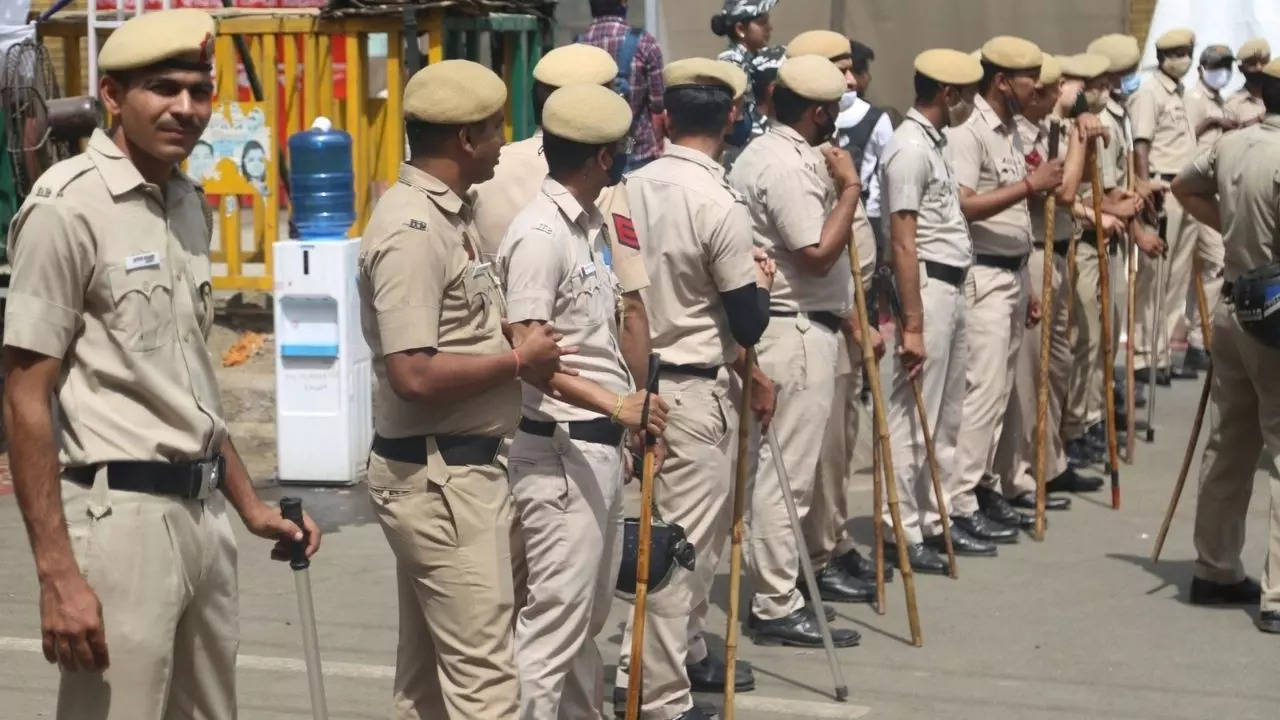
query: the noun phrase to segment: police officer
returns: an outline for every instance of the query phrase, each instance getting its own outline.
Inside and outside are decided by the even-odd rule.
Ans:
[[[1245,82],[1243,87],[1236,91],[1226,102],[1226,107],[1236,121],[1242,126],[1258,121],[1265,115],[1265,109],[1261,98],[1260,71],[1270,60],[1270,48],[1266,38],[1253,38],[1242,44],[1236,54],[1236,59]]]
[[[1135,326],[1135,365],[1139,382],[1167,384],[1172,375],[1169,342],[1173,326],[1185,315],[1192,254],[1198,232],[1193,218],[1186,217],[1176,199],[1163,192],[1176,173],[1195,156],[1195,134],[1187,115],[1182,80],[1190,68],[1195,39],[1192,30],[1176,29],[1166,32],[1155,41],[1159,71],[1147,78],[1128,102],[1134,142],[1134,163],[1139,194],[1150,204],[1154,194],[1162,194],[1165,219],[1163,239],[1168,249],[1168,260],[1143,262],[1139,264]],[[1155,296],[1157,267],[1163,275],[1163,297],[1157,302]],[[1151,357],[1152,336],[1155,340],[1155,357]],[[1153,318],[1157,306],[1163,317]]]
[[[919,54],[914,61],[915,104],[884,150],[881,183],[892,251],[890,258],[902,319],[897,335],[891,390],[887,409],[901,513],[911,567],[918,572],[946,574],[950,568],[940,555],[942,523],[951,521],[941,516],[932,485],[911,379],[919,377],[945,493],[952,493],[958,476],[955,459],[964,393],[966,359],[964,277],[971,263],[972,245],[960,204],[954,175],[942,152],[945,142],[942,132],[973,100],[983,72],[980,63],[963,52],[935,48]],[[979,540],[954,527],[952,538],[957,554],[994,554],[995,546]],[[896,558],[896,549],[890,542],[885,557]],[[890,522],[887,510],[877,521]]]
[[[778,0],[725,0],[723,9],[710,20],[713,34],[729,38],[729,47],[718,54],[717,59],[735,64],[747,74],[758,53],[767,49],[772,30],[770,13]],[[734,155],[749,141],[764,133],[764,113],[758,106],[754,92],[749,86],[744,95],[742,116],[727,136],[730,147],[726,150]]]
[[[543,134],[541,127],[529,138],[504,146],[492,178],[473,188],[475,220],[484,254],[495,254],[515,215],[537,197],[548,169],[543,147]],[[633,374],[642,377],[647,356],[649,331],[646,311],[639,291],[650,284],[640,252],[641,238],[634,230],[624,192],[617,192],[618,187],[606,187],[595,201],[605,220],[602,229],[606,236],[605,261],[620,280],[622,332],[627,339],[627,363]],[[557,88],[577,84],[609,85],[619,72],[615,61],[609,53],[596,46],[576,43],[552,49],[535,64],[532,101],[535,119],[540,123],[544,105],[549,95]]]
[[[730,189],[718,159],[725,145],[725,134],[744,110],[745,73],[727,62],[696,58],[671,62],[664,71],[667,124],[670,135],[664,156],[629,176],[627,186],[634,217],[644,238],[645,263],[654,269],[653,282],[645,292],[655,351],[662,356],[661,390],[672,406],[664,439],[669,451],[655,486],[656,507],[663,520],[682,526],[698,553],[694,572],[680,573],[648,600],[642,717],[708,718],[694,706],[689,692],[720,692],[724,686],[724,663],[709,653],[703,634],[712,584],[731,524],[731,505],[741,381],[729,368],[742,369],[743,348],[755,345],[768,322],[768,297],[773,267],[763,250],[752,247],[750,219],[744,202]],[[757,367],[752,400],[765,422],[772,411],[772,384]],[[614,695],[625,697],[632,632],[629,623],[622,640]],[[736,665],[738,690],[755,687],[749,664]]]
[[[730,185],[746,199],[756,245],[768,252],[778,266],[770,302],[771,321],[759,345],[760,368],[778,385],[778,411],[773,420],[802,521],[814,506],[814,484],[824,434],[813,429],[825,426],[831,413],[841,329],[851,304],[851,278],[846,253],[861,185],[849,154],[829,146],[821,154],[815,148],[831,138],[845,81],[838,69],[823,57],[803,55],[783,61],[772,96],[775,118],[768,131],[745,149],[729,174]],[[815,617],[797,588],[799,561],[790,521],[783,501],[772,454],[766,446],[761,450],[750,514],[751,535],[748,562],[756,581],[749,622],[755,630],[755,642],[817,647],[821,642]],[[860,637],[852,630],[834,630],[833,639],[840,647],[856,644]]]
[[[1054,190],[1063,180],[1063,159],[1045,160],[1029,171],[1026,157],[1032,149],[1024,146],[1017,131],[1016,117],[1035,101],[1043,54],[1034,43],[1005,35],[990,39],[981,50],[984,73],[973,113],[963,125],[948,131],[945,153],[957,177],[962,211],[969,223],[975,256],[965,284],[966,310],[965,329],[968,352],[965,397],[958,446],[959,481],[948,508],[957,527],[980,540],[1002,543],[1018,542],[1018,525],[1020,516],[998,491],[993,458],[1010,395],[1019,348],[1025,331],[1040,319],[1039,303],[1031,289],[1026,264],[1033,245],[1027,199],[1033,195]]]
[[[302,540],[302,531],[256,497],[246,468],[230,439],[205,338],[213,319],[209,251],[212,230],[204,196],[177,165],[190,154],[211,116],[214,20],[201,10],[150,12],[123,23],[104,44],[97,60],[104,74],[98,89],[114,130],[94,132],[84,153],[58,163],[41,176],[11,224],[9,251],[13,267],[5,321],[5,413],[15,491],[33,551],[39,584],[44,656],[61,669],[57,717],[150,720],[179,716],[234,718],[238,632],[237,549],[226,507],[228,502],[254,535],[278,541],[272,557],[286,560],[289,543]],[[307,517],[308,554],[315,552],[321,533]]]
[[[834,399],[823,442],[813,502],[814,512],[807,514],[803,523],[806,542],[824,600],[832,602],[870,602],[873,598],[874,565],[856,551],[847,530],[852,514],[848,501],[848,487],[857,466],[855,458],[858,432],[862,415],[860,404],[862,357],[858,344],[853,341],[855,326],[853,316],[848,316],[841,325],[842,338],[838,348]],[[842,109],[854,100],[856,84],[850,42],[844,35],[827,30],[814,30],[801,33],[787,45],[787,57],[813,55],[829,59],[844,75],[845,90],[841,98]],[[876,238],[861,200],[855,208],[852,232],[859,254],[861,279],[870,299],[876,259]],[[883,343],[873,321],[871,341],[878,356],[883,353]],[[854,159],[854,167],[859,168],[860,159]]]
[[[1245,518],[1261,454],[1272,468],[1277,461],[1280,376],[1274,370],[1280,359],[1280,334],[1273,319],[1247,317],[1240,306],[1233,309],[1224,302],[1216,307],[1212,337],[1213,379],[1210,439],[1203,453],[1195,529],[1196,561],[1189,595],[1193,604],[1262,604],[1256,625],[1264,632],[1280,634],[1280,480],[1273,470],[1270,474],[1271,505],[1268,549],[1261,585],[1246,576],[1240,557],[1244,542]],[[1243,274],[1277,262],[1275,238],[1280,230],[1280,189],[1274,180],[1280,171],[1280,61],[1273,61],[1262,69],[1258,81],[1267,114],[1258,125],[1227,135],[1213,147],[1204,148],[1174,181],[1173,191],[1187,211],[1206,224],[1222,230],[1226,249],[1225,270],[1228,285],[1242,284],[1235,297],[1238,302],[1274,294]],[[1273,266],[1268,281],[1276,282]]]
[[[603,666],[595,638],[606,622],[620,561],[624,430],[640,431],[645,392],[637,392],[623,356],[629,351],[627,337],[620,338],[614,310],[618,299],[617,278],[605,262],[602,218],[593,201],[607,184],[618,184],[625,166],[631,117],[628,103],[607,87],[587,84],[564,87],[551,94],[543,108],[543,145],[549,171],[539,194],[513,221],[498,251],[508,303],[507,318],[516,341],[557,327],[579,353],[565,358],[566,369],[543,382],[524,382],[521,420],[508,455],[515,509],[516,655],[521,687],[521,718],[594,717],[603,705]],[[647,430],[660,436],[666,423],[667,403],[654,395]]]
[[[1057,490],[1074,475],[1066,460],[1060,427],[1062,405],[1072,360],[1067,328],[1066,258],[1074,228],[1072,209],[1079,187],[1086,182],[1093,163],[1093,139],[1102,135],[1102,126],[1095,113],[1104,111],[1108,88],[1104,75],[1109,61],[1101,55],[1082,54],[1057,58],[1046,55],[1041,68],[1039,95],[1017,121],[1024,147],[1029,148],[1028,165],[1041,163],[1049,157],[1050,133],[1057,127],[1059,154],[1064,163],[1063,183],[1053,190],[1056,202],[1053,238],[1045,238],[1046,197],[1038,194],[1028,198],[1034,247],[1027,266],[1033,294],[1043,298],[1044,262],[1052,263],[1052,307],[1043,307],[1044,320],[1050,327],[1049,383],[1045,438],[1046,476]],[[1013,389],[995,461],[1006,498],[1014,507],[1034,511],[1036,498],[1037,419],[1041,353],[1040,333],[1025,334],[1018,356]],[[1069,509],[1070,499],[1052,494],[1046,501],[1047,510]],[[1034,526],[1034,517],[1021,513],[1009,519],[1022,527]]]
[[[1239,123],[1225,106],[1225,101],[1220,92],[1230,81],[1234,58],[1230,49],[1224,45],[1210,45],[1202,51],[1198,70],[1200,82],[1185,93],[1188,119],[1196,135],[1197,150],[1201,150],[1214,144],[1228,131],[1236,129]],[[1221,236],[1218,232],[1202,224],[1197,224],[1195,252],[1209,311],[1216,306],[1221,292],[1224,249]],[[1195,370],[1207,369],[1208,363],[1196,294],[1193,287],[1188,289],[1186,300],[1187,338],[1188,345],[1183,366]]]
[[[400,170],[399,181],[380,198],[362,238],[358,280],[364,335],[373,353],[377,387],[374,441],[368,469],[369,496],[396,559],[400,625],[394,693],[395,718],[515,717],[519,692],[510,634],[514,600],[511,587],[510,500],[505,473],[496,459],[502,438],[514,430],[519,397],[518,377],[541,383],[556,368],[560,351],[550,330],[526,337],[514,350],[502,333],[503,303],[492,266],[482,256],[466,190],[491,176],[502,144],[505,86],[491,70],[470,61],[450,60],[428,66],[411,77],[404,91],[405,122],[412,157]]]

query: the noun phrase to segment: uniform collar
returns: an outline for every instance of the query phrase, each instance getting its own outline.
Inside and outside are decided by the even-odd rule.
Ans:
[[[772,123],[769,128],[769,132],[775,133],[788,141],[799,146],[810,147],[809,143],[800,133],[790,126],[783,123]]]
[[[1168,92],[1172,94],[1182,94],[1183,87],[1181,82],[1173,79],[1161,70],[1155,73],[1157,82]]]
[[[424,193],[442,210],[451,215],[460,215],[468,205],[460,198],[442,181],[408,163],[403,163],[400,168],[399,175],[399,181]]]
[[[1118,119],[1123,119],[1127,113],[1125,107],[1116,100],[1114,96],[1109,95],[1108,98],[1106,108],[1112,115]]]
[[[541,191],[550,198],[553,202],[569,221],[588,233],[600,228],[603,222],[602,217],[594,203],[585,209],[568,189],[549,175],[543,180]]]
[[[918,124],[936,147],[941,148],[945,145],[945,138],[940,130],[934,126],[927,118],[914,107],[911,107],[906,114],[906,118]]]
[[[1002,134],[1008,134],[1011,129],[1010,125],[1003,123],[992,107],[985,98],[980,94],[975,96],[975,115],[980,118],[993,130]]]
[[[155,187],[144,179],[134,164],[102,129],[95,129],[88,143],[89,155],[112,196],[118,197],[140,187]],[[183,195],[194,190],[194,186],[187,177],[175,169],[166,184],[164,191],[168,201],[176,200]]]
[[[666,146],[665,155],[691,162],[704,168],[720,178],[724,175],[724,167],[709,156],[698,150],[669,142]]]
[[[1276,130],[1280,130],[1280,114],[1267,114],[1260,122],[1260,124],[1267,126],[1271,129]]]

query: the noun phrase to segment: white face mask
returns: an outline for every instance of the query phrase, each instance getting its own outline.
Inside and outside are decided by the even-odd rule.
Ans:
[[[839,111],[843,113],[853,106],[858,97],[857,91],[853,90],[847,90],[842,95],[839,102]]]
[[[1214,90],[1219,90],[1226,86],[1229,82],[1231,77],[1231,71],[1228,67],[1203,71],[1203,81],[1206,86]]]

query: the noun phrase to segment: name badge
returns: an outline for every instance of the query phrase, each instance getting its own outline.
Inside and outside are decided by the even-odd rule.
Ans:
[[[596,268],[594,263],[589,263],[581,265],[581,273],[584,279],[585,278],[593,277],[596,273]]]
[[[474,264],[473,274],[473,278],[480,277],[488,273],[492,263],[486,262],[481,263]]]
[[[131,271],[151,267],[158,267],[160,264],[160,255],[156,252],[148,252],[126,257],[125,264],[126,271]]]

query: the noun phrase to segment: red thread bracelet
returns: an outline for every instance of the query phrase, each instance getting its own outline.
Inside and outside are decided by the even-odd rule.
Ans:
[[[1028,197],[1035,194],[1034,187],[1028,177],[1024,176],[1023,181],[1026,187]]]
[[[522,365],[521,358],[517,350],[513,348],[512,352],[515,359],[515,377],[519,379]]]

